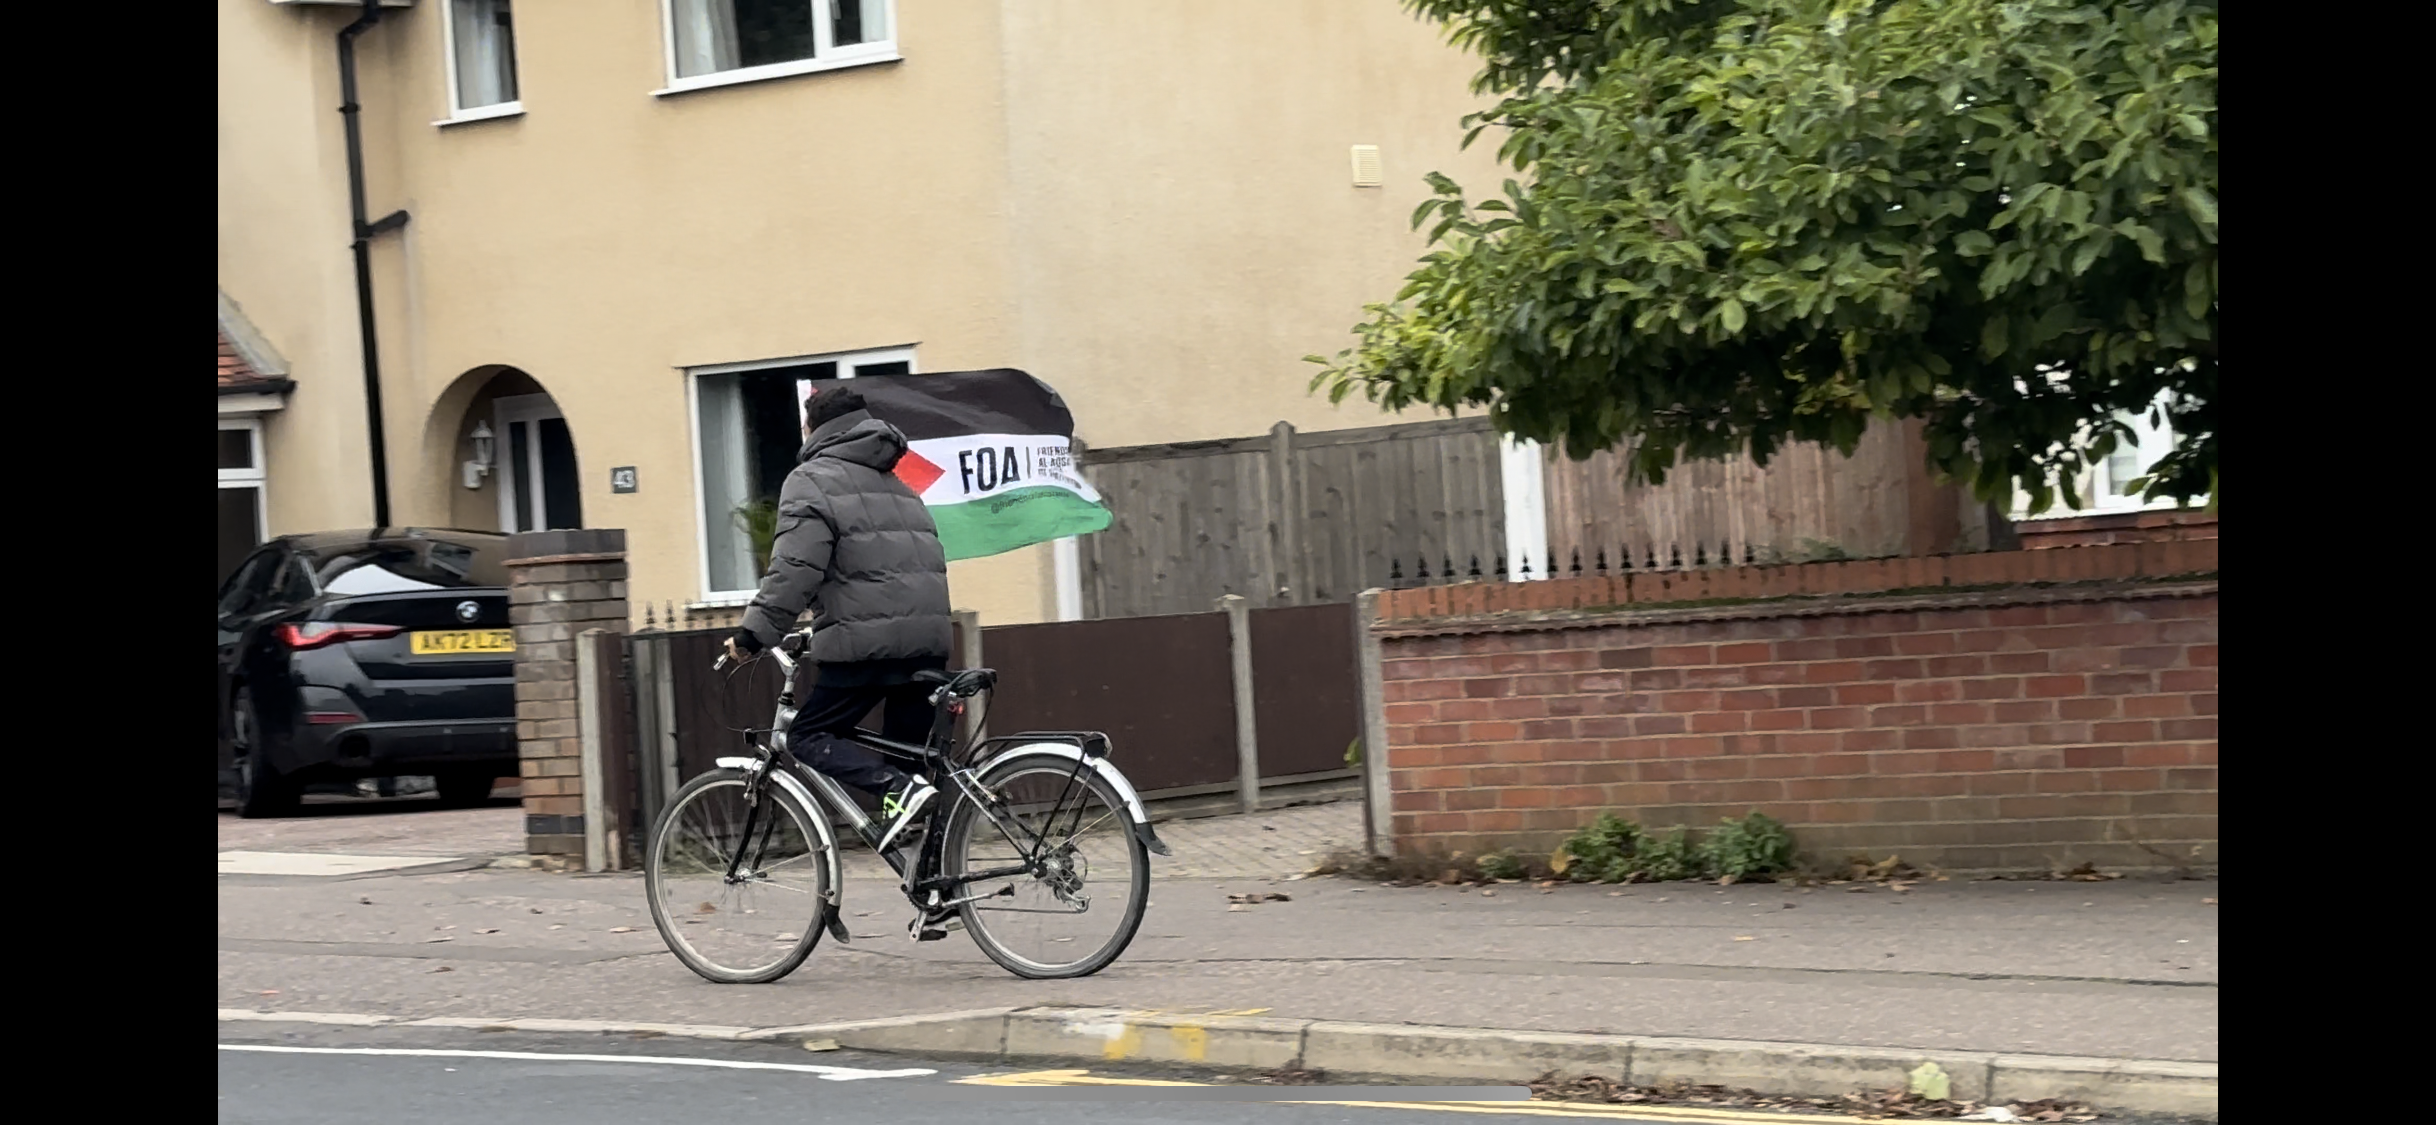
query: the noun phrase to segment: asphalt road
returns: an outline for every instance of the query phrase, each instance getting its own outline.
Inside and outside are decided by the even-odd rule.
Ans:
[[[1095,1074],[1217,1083],[1217,1088],[966,1085],[957,1080],[1023,1070],[837,1051],[811,1053],[795,1045],[367,1028],[236,1034],[224,1026],[218,1049],[220,1122],[248,1125],[418,1125],[459,1122],[505,1125],[598,1125],[659,1122],[698,1125],[709,1115],[720,1125],[801,1125],[805,1122],[883,1122],[975,1119],[1017,1125],[1381,1125],[1548,1125],[1544,1104],[1516,1114],[1487,1112],[1476,1103],[1461,1110],[1206,1100],[1215,1097],[1326,1097],[1339,1100],[1408,1098],[1423,1091],[1395,1086],[1352,1094],[1282,1086],[1247,1088],[1220,1076],[1141,1068]],[[1600,1115],[1601,1121],[1681,1125],[1685,1117],[1618,1113]],[[1724,1125],[1711,1109],[1706,1125]]]

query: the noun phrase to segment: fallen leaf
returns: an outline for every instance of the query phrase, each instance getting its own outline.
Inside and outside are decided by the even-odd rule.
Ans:
[[[495,934],[500,931],[496,928],[484,928],[473,931],[478,934]]]
[[[838,1050],[840,1046],[835,1039],[821,1038],[819,1039],[806,1039],[802,1044],[804,1050],[816,1052],[822,1052]]]
[[[556,930],[565,928],[564,924],[552,924],[547,928],[551,930]]]
[[[529,913],[538,915],[543,914],[546,912],[541,908],[529,908]]]
[[[1733,937],[1732,941],[1741,942],[1747,942],[1756,940],[1755,936],[1743,935]]]
[[[2218,905],[2218,899],[2211,897],[2201,898],[2201,903],[2205,905]]]
[[[374,901],[367,896],[359,897],[359,904],[366,905],[372,905]]]
[[[1241,904],[1230,904],[1227,908],[1229,912],[1244,912],[1249,910],[1249,907]]]
[[[1497,893],[1494,889],[1485,889],[1481,892],[1483,897],[1495,897]]]
[[[1779,904],[1781,909],[1792,909],[1796,908],[1797,904],[1790,902],[1782,902]]]
[[[272,996],[279,995],[282,990],[274,989],[269,989],[265,990],[261,990],[256,994],[264,996]]]
[[[444,935],[424,939],[424,943],[440,943],[453,941],[453,935]]]
[[[627,933],[634,932],[635,927],[629,926],[612,927],[608,932],[615,933]]]
[[[1729,874],[1722,877],[1718,880],[1718,885],[1723,886],[1730,886],[1737,882],[1737,876]]]
[[[702,902],[695,909],[696,914],[710,914],[717,913],[717,908],[714,904],[707,902]]]
[[[453,972],[452,967],[443,965],[432,969],[431,972],[438,973]]]

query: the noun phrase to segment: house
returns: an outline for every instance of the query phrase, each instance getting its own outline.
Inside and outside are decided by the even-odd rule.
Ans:
[[[797,380],[1017,366],[1058,387],[1092,448],[1261,434],[1281,420],[1315,431],[1387,422],[1359,399],[1337,408],[1308,393],[1307,354],[1343,347],[1365,304],[1393,293],[1426,244],[1408,223],[1431,170],[1483,187],[1499,182],[1490,144],[1460,148],[1476,62],[1394,0],[652,0],[612,5],[471,0],[219,0],[219,280],[222,296],[222,548],[266,534],[370,525],[376,518],[375,457],[385,469],[388,523],[521,530],[585,526],[627,529],[633,604],[701,615],[745,601],[757,579],[740,511],[773,490],[795,452]],[[952,565],[957,600],[997,624],[1055,618],[1073,554],[1044,546]]]

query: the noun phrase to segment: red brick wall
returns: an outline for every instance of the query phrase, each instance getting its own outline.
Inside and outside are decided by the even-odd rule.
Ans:
[[[2201,511],[2159,510],[2024,521],[2014,525],[2021,546],[2024,550],[2051,548],[2218,539],[2219,531],[2218,516]]]
[[[1381,628],[1392,831],[1399,853],[1478,852],[1503,845],[1543,851],[1606,809],[1653,826],[1706,825],[1756,809],[1787,822],[1805,852],[1830,862],[1859,851],[1952,870],[2038,870],[2090,860],[2105,866],[2213,865],[2216,859],[2218,595],[2210,582],[2103,589],[2041,589],[1577,616],[1561,621],[1486,622],[1433,636],[1421,621]]]

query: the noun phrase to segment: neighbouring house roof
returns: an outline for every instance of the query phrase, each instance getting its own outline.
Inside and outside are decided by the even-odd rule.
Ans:
[[[283,395],[294,387],[294,381],[288,377],[285,362],[262,338],[224,292],[218,295],[218,314],[217,393],[222,396],[271,394]]]

